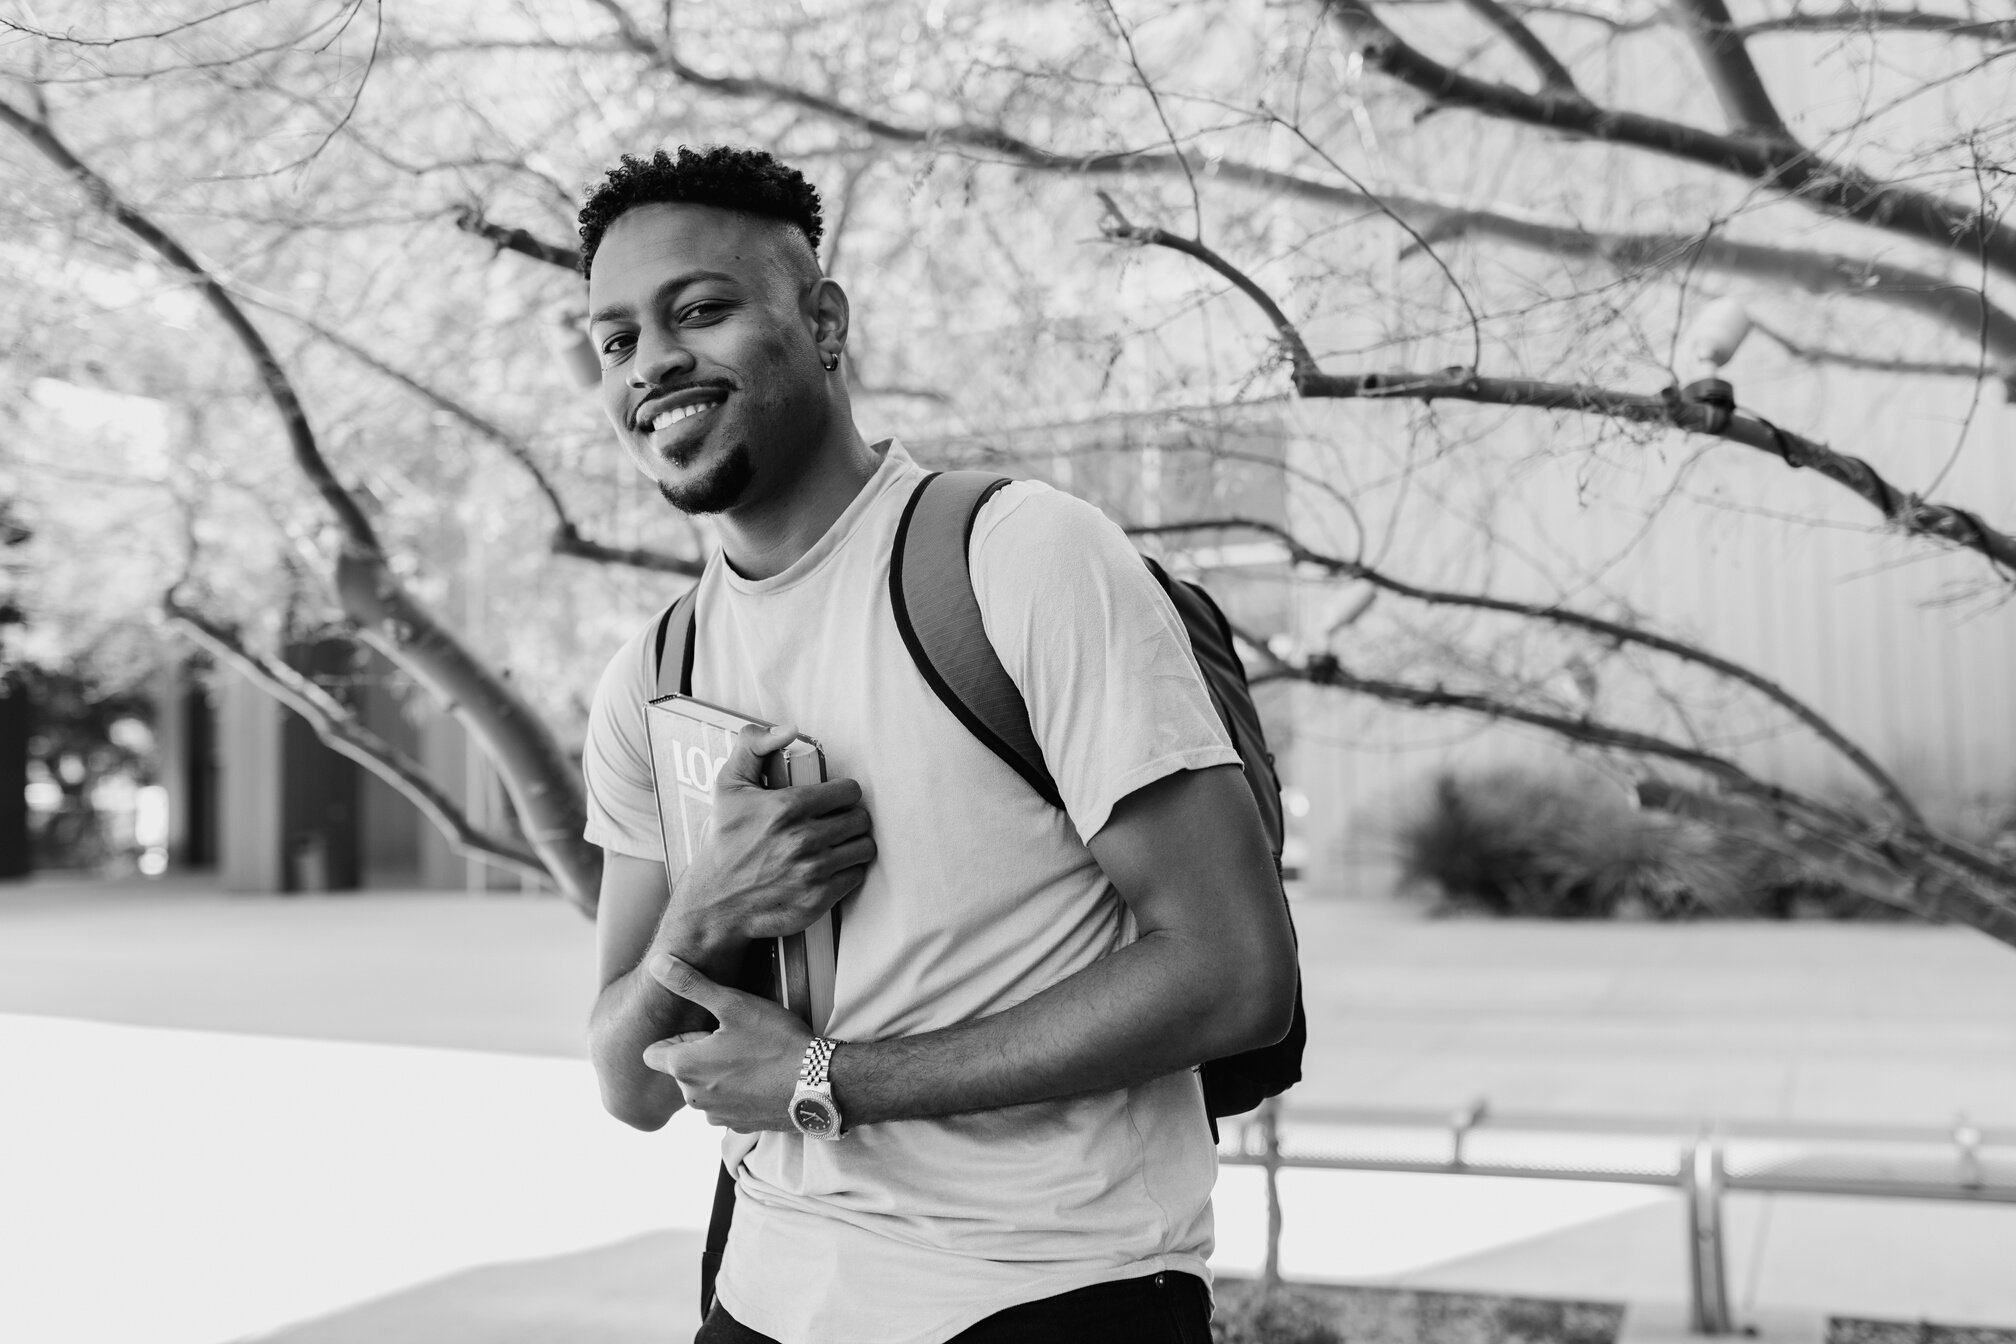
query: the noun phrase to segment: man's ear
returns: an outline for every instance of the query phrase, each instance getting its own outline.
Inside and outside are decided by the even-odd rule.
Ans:
[[[844,351],[849,331],[850,308],[848,298],[839,283],[829,278],[822,278],[806,289],[802,302],[802,309],[815,344],[828,356],[838,356]]]

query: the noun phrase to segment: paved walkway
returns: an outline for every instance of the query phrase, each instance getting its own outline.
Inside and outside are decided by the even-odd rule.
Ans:
[[[711,1132],[681,1116],[660,1135],[637,1135],[601,1115],[580,1046],[593,953],[589,925],[556,902],[504,896],[225,897],[192,885],[127,888],[42,884],[0,889],[0,1050],[17,1103],[0,1109],[0,1263],[30,1270],[0,1296],[0,1339],[208,1344],[250,1337],[293,1343],[673,1339],[692,1312],[692,1250],[711,1179]],[[1831,925],[1594,926],[1421,922],[1384,907],[1309,901],[1298,906],[1313,1036],[1302,1103],[1453,1106],[1481,1094],[1507,1110],[1839,1120],[2016,1124],[2016,953],[1963,930]],[[1626,1187],[1351,1173],[1293,1173],[1286,1182],[1285,1266],[1292,1276],[1637,1301],[1678,1299],[1683,1290],[1680,1213],[1670,1195]],[[1782,1198],[1734,1202],[1731,1269],[1739,1311],[1794,1306],[1894,1318],[2016,1325],[2016,1209]],[[1254,1172],[1227,1169],[1219,1188],[1220,1268],[1249,1273],[1260,1256],[1261,1208]]]

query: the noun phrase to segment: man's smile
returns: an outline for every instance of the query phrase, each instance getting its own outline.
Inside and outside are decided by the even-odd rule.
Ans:
[[[636,417],[636,425],[653,452],[663,456],[674,452],[699,436],[713,413],[727,398],[727,391],[709,388],[686,392],[647,403]]]

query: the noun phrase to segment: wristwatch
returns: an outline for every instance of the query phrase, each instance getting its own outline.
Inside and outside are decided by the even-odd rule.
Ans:
[[[789,1104],[789,1118],[799,1133],[811,1138],[837,1141],[845,1128],[832,1094],[829,1076],[830,1060],[839,1043],[822,1037],[814,1037],[807,1045],[798,1075],[798,1085]]]

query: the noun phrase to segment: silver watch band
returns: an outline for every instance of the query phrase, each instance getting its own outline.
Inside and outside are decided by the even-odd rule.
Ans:
[[[829,1091],[829,1069],[831,1058],[839,1043],[823,1037],[815,1037],[809,1042],[802,1059],[799,1074],[800,1086]]]

